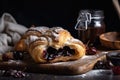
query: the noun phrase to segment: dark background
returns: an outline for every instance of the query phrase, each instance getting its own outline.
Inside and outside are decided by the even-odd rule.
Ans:
[[[1,0],[0,9],[0,15],[1,15],[5,12],[7,12],[11,14],[16,20],[19,24],[22,24],[26,26],[26,27],[30,27],[31,25],[40,26],[46,26],[50,27],[57,26],[61,26],[69,30],[73,36],[77,37],[77,32],[74,28],[75,24],[76,24],[76,20],[78,16],[79,11],[82,9],[99,9],[104,11],[105,20],[106,28],[106,32],[109,31],[119,31],[119,29],[120,25],[118,16],[116,11],[113,5],[112,0],[106,0],[108,2],[105,2],[105,0],[5,0]]]

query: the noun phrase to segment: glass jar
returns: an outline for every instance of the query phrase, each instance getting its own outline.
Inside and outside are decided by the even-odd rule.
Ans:
[[[92,44],[96,45],[100,43],[99,40],[99,35],[100,35],[105,32],[105,28],[104,17],[104,12],[101,10],[81,10],[78,17],[76,26],[75,27],[76,30],[78,30],[78,38],[86,44],[88,43],[92,43]]]

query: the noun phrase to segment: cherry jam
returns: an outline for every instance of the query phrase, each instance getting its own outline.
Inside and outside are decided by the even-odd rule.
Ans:
[[[70,56],[75,54],[75,50],[70,48],[67,46],[64,47],[59,49],[58,50],[52,47],[48,47],[46,51],[44,51],[44,56],[43,56],[46,60],[50,61],[48,60],[52,60],[56,58],[56,57],[65,56]]]
[[[81,10],[78,17],[76,26],[75,27],[76,30],[78,30],[78,37],[81,41],[85,43],[85,44],[89,42],[89,43],[93,43],[95,45],[100,44],[99,37],[101,34],[105,32],[105,27],[104,18],[104,14],[102,10]]]

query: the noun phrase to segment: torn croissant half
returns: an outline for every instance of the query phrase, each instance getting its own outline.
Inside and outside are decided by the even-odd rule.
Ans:
[[[50,28],[46,27],[35,27],[28,29],[28,30],[23,36],[20,40],[15,46],[15,50],[20,51],[28,51],[31,56],[35,62],[39,63],[60,62],[62,61],[63,62],[65,61],[76,60],[84,56],[86,51],[85,45],[79,40],[72,37],[69,31],[64,29],[60,27],[54,27]]]

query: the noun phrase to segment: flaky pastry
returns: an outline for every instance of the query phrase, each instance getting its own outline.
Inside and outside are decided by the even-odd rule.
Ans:
[[[16,45],[15,48],[15,50],[22,51],[28,51],[35,62],[40,63],[56,62],[65,61],[76,60],[84,56],[86,51],[85,45],[79,40],[74,38],[75,37],[72,37],[69,31],[64,29],[60,27],[54,27],[50,28],[46,27],[35,27],[28,29],[28,30]]]

